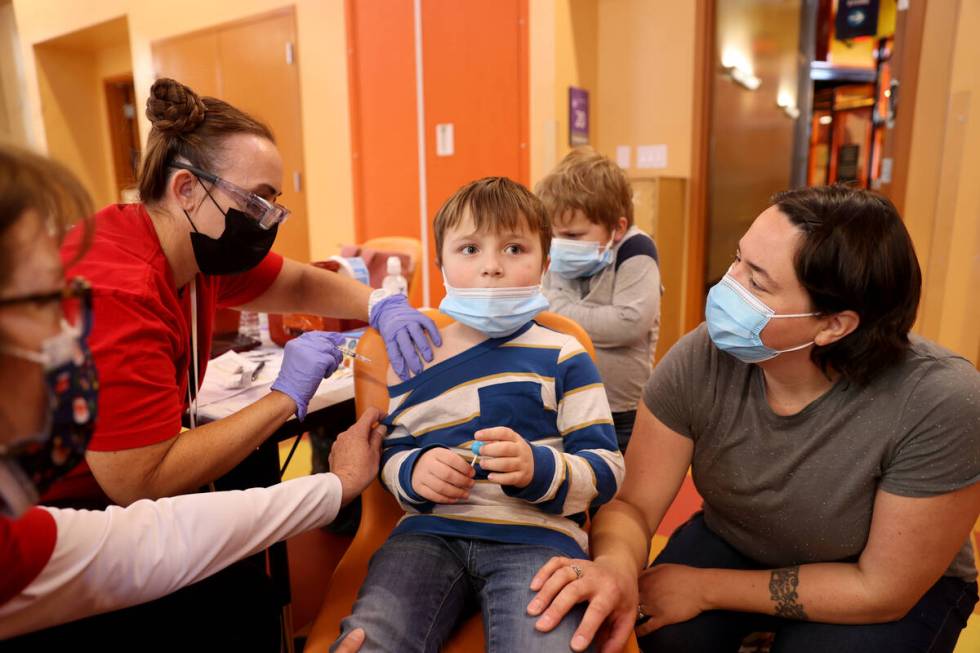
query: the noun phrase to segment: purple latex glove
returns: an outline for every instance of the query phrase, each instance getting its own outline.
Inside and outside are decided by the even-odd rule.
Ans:
[[[305,418],[309,402],[323,379],[331,375],[341,363],[343,356],[338,347],[345,342],[345,337],[337,333],[321,331],[311,331],[287,342],[284,348],[283,360],[279,374],[270,389],[280,391],[293,399],[296,404],[296,415],[301,422]]]
[[[404,295],[396,294],[383,299],[373,306],[369,319],[370,325],[379,331],[385,343],[390,363],[393,369],[402,380],[408,380],[412,374],[419,374],[423,368],[422,360],[431,361],[433,356],[426,334],[436,346],[441,346],[442,342],[438,329],[431,319],[409,305]]]

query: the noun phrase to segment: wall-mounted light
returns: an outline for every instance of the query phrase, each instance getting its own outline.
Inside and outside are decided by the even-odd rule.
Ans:
[[[788,91],[780,90],[777,96],[777,106],[783,110],[790,118],[795,120],[799,117],[800,113],[794,97]]]
[[[830,125],[832,122],[832,117],[829,115],[824,115],[819,118],[818,121],[820,125]]]
[[[761,84],[761,79],[755,75],[751,64],[742,52],[732,47],[727,47],[723,50],[722,57],[722,67],[732,80],[747,89],[753,91],[758,89]]]

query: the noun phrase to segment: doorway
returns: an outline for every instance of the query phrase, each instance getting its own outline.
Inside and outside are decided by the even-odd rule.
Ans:
[[[136,201],[138,196],[137,181],[141,155],[140,141],[136,117],[136,108],[135,91],[132,74],[105,79],[103,83],[107,113],[111,155],[112,155],[115,186],[119,198],[124,201]]]

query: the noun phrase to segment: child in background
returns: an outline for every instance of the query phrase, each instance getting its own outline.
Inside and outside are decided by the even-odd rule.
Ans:
[[[588,148],[570,152],[551,173],[539,182],[535,190],[548,211],[554,235],[550,249],[550,267],[544,278],[543,291],[550,302],[551,310],[574,320],[587,331],[596,349],[598,366],[612,411],[619,449],[625,452],[634,424],[637,406],[645,383],[651,373],[659,330],[661,285],[658,254],[653,239],[633,224],[632,190],[624,172],[610,160]]]
[[[457,321],[442,330],[443,344],[422,373],[404,383],[389,371],[389,403],[382,457],[382,481],[407,512],[373,559],[352,614],[342,623],[342,636],[358,627],[366,629],[364,651],[438,651],[462,616],[482,608],[488,652],[566,651],[584,612],[584,605],[576,608],[551,633],[538,632],[526,609],[534,594],[528,587],[536,571],[553,556],[587,558],[588,538],[582,527],[586,511],[613,498],[622,480],[624,464],[617,447],[609,406],[597,370],[586,350],[573,336],[541,327],[532,318],[548,306],[539,286],[551,237],[549,220],[540,201],[523,186],[504,178],[485,178],[462,187],[441,208],[434,221],[435,244],[448,293],[439,308]]]

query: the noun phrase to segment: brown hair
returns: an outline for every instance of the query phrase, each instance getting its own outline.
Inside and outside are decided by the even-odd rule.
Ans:
[[[152,125],[139,177],[140,198],[145,204],[159,201],[164,197],[170,174],[170,165],[179,158],[210,173],[217,169],[218,154],[226,137],[236,134],[254,134],[275,142],[272,133],[266,125],[222,100],[210,97],[200,97],[190,88],[172,79],[162,78],[153,83],[146,106],[146,115]]]
[[[775,195],[771,202],[803,232],[803,241],[794,258],[795,273],[811,299],[813,310],[824,315],[851,309],[859,315],[860,323],[855,331],[830,345],[814,347],[810,358],[825,371],[832,368],[851,381],[864,385],[882,370],[900,361],[909,345],[908,333],[915,321],[921,290],[921,273],[912,241],[896,208],[887,198],[872,192],[839,185],[789,190]]]
[[[441,206],[434,220],[433,229],[435,238],[437,262],[441,265],[443,243],[446,230],[459,224],[468,207],[477,231],[486,230],[498,233],[507,230],[516,230],[523,223],[532,234],[538,234],[542,248],[542,264],[550,249],[551,229],[547,214],[540,200],[524,186],[505,177],[487,177],[469,183],[458,190]]]
[[[622,169],[607,158],[587,146],[570,151],[558,166],[537,184],[535,192],[541,198],[552,221],[559,221],[569,211],[581,210],[590,222],[606,226],[611,232],[615,230],[620,217],[626,217],[628,226],[632,226],[634,221],[632,191],[628,178]]]
[[[88,218],[92,211],[91,201],[85,189],[74,175],[66,168],[60,164],[28,151],[8,145],[0,144],[0,288],[5,287],[15,264],[13,253],[9,251],[5,241],[8,230],[29,211],[36,211],[59,242],[73,222],[81,221],[83,231],[77,257],[84,253],[91,238],[91,230]]]

